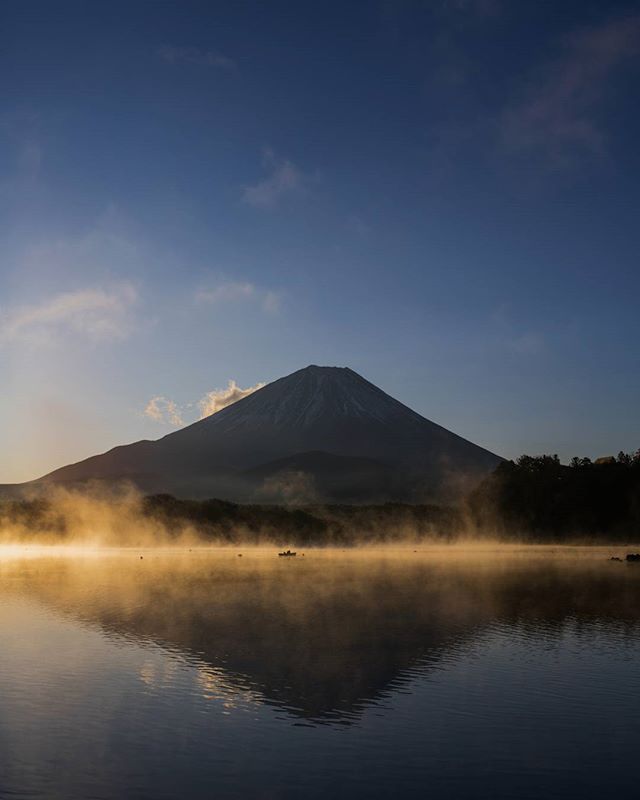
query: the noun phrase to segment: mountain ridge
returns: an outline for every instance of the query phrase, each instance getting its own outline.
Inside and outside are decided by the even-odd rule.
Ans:
[[[91,481],[130,481],[144,492],[171,492],[184,497],[218,496],[233,500],[251,501],[259,490],[246,475],[264,466],[312,452],[350,459],[368,459],[381,465],[380,474],[393,474],[388,493],[380,492],[380,479],[376,480],[375,499],[431,499],[450,482],[483,477],[501,461],[500,457],[421,416],[349,368],[311,365],[272,382],[214,414],[156,440],[144,440],[112,448],[106,452],[57,469],[24,486],[76,485]],[[338,495],[349,498],[351,480],[355,497],[369,499],[366,485],[357,485],[359,469],[338,468],[343,474]],[[317,461],[326,473],[326,459]]]

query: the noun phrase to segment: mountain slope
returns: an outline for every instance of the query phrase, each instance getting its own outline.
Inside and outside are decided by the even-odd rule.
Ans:
[[[246,481],[247,495],[265,502],[313,503],[320,499],[339,503],[368,502],[384,502],[394,497],[395,475],[392,466],[370,458],[337,455],[320,451],[293,454],[294,455],[266,463],[242,473],[242,479]]]
[[[388,499],[424,499],[463,479],[478,479],[499,464],[500,458],[431,422],[397,401],[348,368],[310,366],[276,381],[211,416],[153,442],[143,441],[119,447],[106,453],[57,470],[34,483],[41,484],[62,483],[66,485],[89,480],[130,480],[147,492],[167,492],[196,497],[215,495],[232,499],[251,499],[256,479],[247,474],[265,464],[307,453],[318,452],[355,459],[370,459],[397,477]],[[354,486],[355,494],[364,499],[368,493],[364,470],[350,470],[366,484]]]

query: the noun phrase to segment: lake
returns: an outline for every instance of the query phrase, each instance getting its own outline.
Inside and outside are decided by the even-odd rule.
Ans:
[[[414,546],[385,550],[311,550],[290,559],[278,558],[276,549],[106,550],[16,547],[0,549],[0,798],[326,798],[595,798],[637,795],[637,754],[640,747],[640,565],[608,561],[626,549],[495,546],[434,547]]]

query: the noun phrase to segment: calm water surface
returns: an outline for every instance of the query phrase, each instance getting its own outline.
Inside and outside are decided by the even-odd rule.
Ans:
[[[278,559],[274,551],[172,551],[50,552],[15,548],[0,553],[0,798],[325,798],[589,798],[637,796],[637,755],[640,749],[640,566],[606,561],[613,549],[475,549],[467,551],[422,548],[382,552],[309,552],[294,559]]]

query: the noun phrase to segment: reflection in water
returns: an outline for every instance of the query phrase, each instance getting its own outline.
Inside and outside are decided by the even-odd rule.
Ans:
[[[410,549],[366,554],[356,551],[311,553],[284,561],[269,551],[217,552],[145,551],[66,557],[8,558],[0,561],[1,596],[41,607],[78,631],[94,631],[126,652],[143,645],[148,655],[134,668],[138,689],[185,705],[184,665],[188,663],[200,702],[218,701],[222,713],[244,719],[243,735],[252,736],[247,720],[257,719],[265,705],[284,715],[272,735],[281,739],[286,760],[291,723],[334,728],[359,726],[364,750],[351,756],[363,759],[376,748],[391,757],[397,744],[391,738],[365,744],[371,713],[392,725],[404,697],[421,697],[429,680],[439,682],[443,697],[464,685],[464,675],[475,674],[479,658],[490,670],[483,701],[476,689],[467,695],[469,714],[462,731],[474,730],[488,741],[495,733],[494,709],[507,700],[499,695],[500,684],[524,679],[523,664],[545,664],[543,673],[528,675],[512,711],[512,739],[522,735],[519,721],[539,708],[560,709],[562,695],[583,670],[581,656],[612,669],[598,684],[598,703],[611,703],[626,659],[638,657],[640,610],[640,568],[606,562],[604,551],[482,550],[416,552]],[[427,738],[427,726],[441,725],[438,748],[404,776],[418,796],[429,773],[445,769],[448,728],[464,721],[465,707],[438,711],[437,701],[430,695],[427,719],[405,708],[399,739],[409,734],[416,741]],[[278,790],[265,790],[264,796],[295,796],[302,785],[289,776]],[[379,783],[360,786],[365,796],[384,796]],[[139,796],[164,796],[158,786],[140,791]],[[473,748],[462,758],[473,775]],[[192,695],[184,715],[195,714]],[[227,783],[218,796],[236,793]],[[314,784],[321,797],[322,780]],[[536,757],[527,768],[536,771]]]

